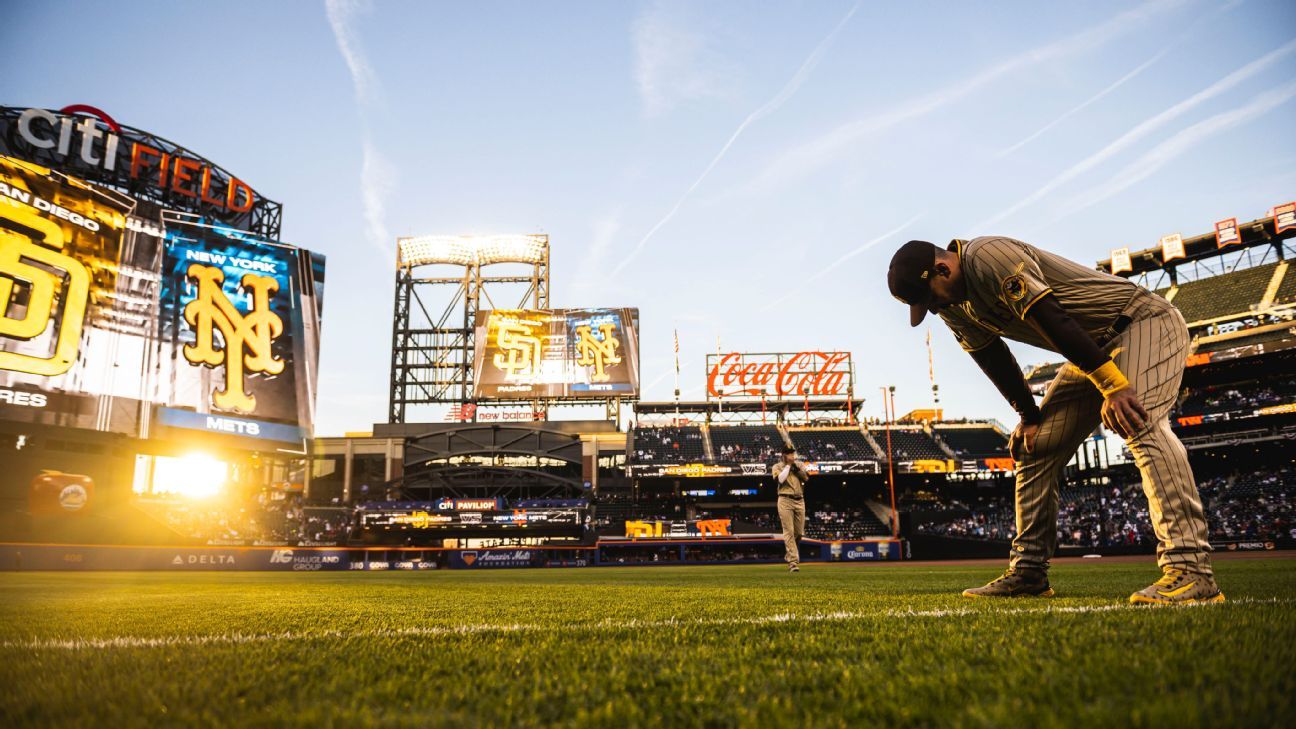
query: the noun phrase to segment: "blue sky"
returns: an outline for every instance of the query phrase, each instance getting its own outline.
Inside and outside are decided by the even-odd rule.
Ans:
[[[283,238],[329,256],[317,434],[361,430],[385,418],[395,236],[430,233],[547,232],[552,240],[552,303],[557,306],[629,305],[641,307],[643,379],[648,399],[669,399],[673,388],[672,329],[679,329],[685,398],[702,395],[704,357],[720,340],[727,351],[852,350],[867,414],[880,415],[879,385],[895,384],[899,411],[931,404],[923,329],[911,330],[883,282],[889,255],[903,241],[1006,233],[1092,264],[1117,246],[1149,247],[1164,233],[1199,234],[1226,216],[1249,220],[1296,196],[1296,6],[1290,2],[1162,0],[1142,3],[533,2],[227,2],[215,3],[6,3],[0,35],[9,61],[2,94],[7,104],[54,107],[83,102],[205,154],[285,206]],[[1007,406],[937,322],[933,334],[937,375],[947,415],[1011,419]],[[1019,346],[1021,364],[1043,361],[1047,353]]]

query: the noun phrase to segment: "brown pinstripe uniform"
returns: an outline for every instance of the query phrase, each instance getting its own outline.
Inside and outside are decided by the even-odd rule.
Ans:
[[[778,494],[777,510],[782,528],[785,545],[785,561],[791,564],[799,563],[800,559],[798,543],[805,535],[804,481],[797,469],[788,470],[792,467],[782,460],[772,466],[772,473],[776,481]],[[778,480],[784,471],[789,471],[783,480]]]
[[[1189,347],[1188,327],[1176,306],[1125,279],[1100,272],[1014,239],[984,236],[958,245],[969,300],[939,312],[965,350],[973,352],[1003,337],[1055,351],[1054,347],[1024,318],[1031,307],[1050,291],[1065,311],[1107,353],[1134,386],[1149,417],[1144,427],[1126,442],[1140,471],[1158,547],[1158,564],[1211,575],[1206,519],[1185,448],[1170,429],[1169,416],[1178,394]],[[1016,453],[1016,536],[1011,547],[1010,566],[1047,568],[1057,544],[1058,487],[1062,469],[1099,422],[1103,396],[1083,372],[1067,364],[1050,385],[1041,405],[1042,419],[1033,453]]]

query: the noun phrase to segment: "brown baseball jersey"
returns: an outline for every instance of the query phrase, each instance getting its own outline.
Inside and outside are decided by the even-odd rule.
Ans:
[[[1125,441],[1141,474],[1161,566],[1211,575],[1207,522],[1185,448],[1170,428],[1169,416],[1178,395],[1190,340],[1182,315],[1170,303],[1127,280],[1092,269],[1017,240],[1000,237],[979,237],[969,242],[955,241],[950,247],[960,255],[968,301],[942,309],[940,315],[967,351],[977,351],[1002,336],[1052,351],[1053,347],[1025,318],[1031,307],[1051,292],[1068,315],[1098,343],[1108,345],[1114,362],[1133,384],[1148,415],[1145,425]],[[1062,367],[1040,405],[1041,417],[1033,451],[1016,453],[1016,533],[1011,546],[1010,565],[1046,569],[1056,549],[1060,476],[1066,464],[1099,422],[1104,395],[1075,367]],[[1118,336],[1111,326],[1122,312],[1131,320]]]
[[[786,478],[780,480],[781,474],[792,467],[783,461],[778,461],[772,468],[772,473],[778,486],[777,491],[779,496],[803,497],[804,483],[797,470],[793,469],[788,472]]]
[[[1066,312],[1085,331],[1097,340],[1131,301],[1140,288],[1131,281],[1095,270],[1018,240],[1004,237],[979,237],[967,242],[955,240],[951,247],[959,254],[967,290],[967,301],[943,308],[939,314],[953,332],[963,348],[970,352],[986,347],[997,337],[1004,337],[1049,350],[1054,348],[1025,318],[1030,308],[1048,293],[1052,293]]]

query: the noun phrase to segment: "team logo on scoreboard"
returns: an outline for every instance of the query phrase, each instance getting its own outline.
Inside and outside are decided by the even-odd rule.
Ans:
[[[225,366],[225,384],[213,394],[213,402],[218,408],[246,413],[255,412],[256,398],[246,391],[245,374],[252,373],[278,375],[284,370],[284,362],[273,355],[272,343],[283,331],[283,321],[270,308],[270,300],[278,290],[278,284],[273,277],[247,273],[240,280],[239,289],[251,297],[252,309],[243,315],[223,291],[224,272],[218,267],[194,263],[187,268],[187,278],[197,285],[197,296],[184,307],[184,318],[193,327],[196,334],[196,343],[183,346],[184,358],[192,364],[213,367]],[[218,349],[215,332],[220,334],[222,345]]]
[[[578,326],[576,330],[578,338],[576,363],[580,366],[593,366],[594,370],[590,378],[592,382],[606,382],[611,379],[605,370],[607,366],[620,364],[622,360],[616,350],[622,345],[615,335],[615,326],[609,322],[599,326],[600,338],[595,338],[589,325]]]
[[[533,376],[541,359],[542,339],[531,334],[530,328],[515,322],[502,321],[498,324],[497,337],[498,348],[503,351],[496,353],[492,360],[495,367],[505,372],[507,376]]]
[[[0,337],[28,341],[39,338],[54,324],[55,339],[47,356],[0,351],[0,369],[46,376],[65,374],[77,360],[90,286],[90,274],[82,263],[63,253],[66,237],[59,225],[36,214],[24,206],[0,204],[0,218],[11,225],[0,226]],[[9,309],[18,283],[26,289],[28,301],[24,312],[18,316],[11,316]]]

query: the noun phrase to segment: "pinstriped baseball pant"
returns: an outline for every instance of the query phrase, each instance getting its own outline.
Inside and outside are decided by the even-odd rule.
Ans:
[[[1134,321],[1105,347],[1135,388],[1150,419],[1127,443],[1140,473],[1157,542],[1158,565],[1211,575],[1207,522],[1185,448],[1170,428],[1169,416],[1177,398],[1188,352],[1189,334],[1179,310],[1158,297],[1141,294],[1125,313]],[[1060,475],[1078,448],[1100,422],[1101,394],[1077,367],[1065,366],[1050,386],[1041,404],[1042,422],[1032,454],[1019,453],[1016,476],[1016,536],[1011,547],[1010,566],[1046,568],[1057,547]]]

